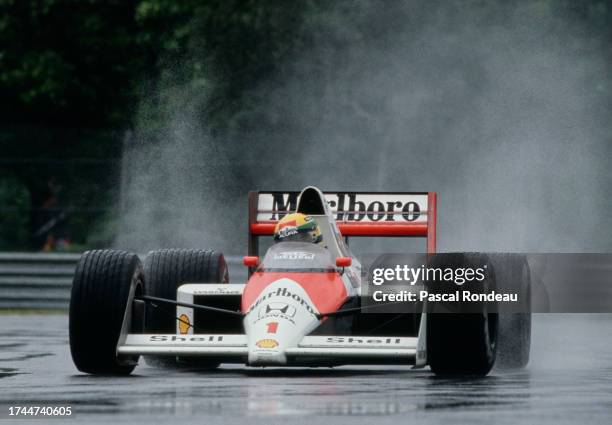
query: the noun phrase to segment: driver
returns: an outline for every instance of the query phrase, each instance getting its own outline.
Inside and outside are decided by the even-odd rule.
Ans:
[[[275,243],[288,241],[293,242],[307,242],[317,244],[321,243],[323,238],[318,225],[312,217],[301,213],[292,213],[284,216],[276,225],[274,233],[274,239]]]

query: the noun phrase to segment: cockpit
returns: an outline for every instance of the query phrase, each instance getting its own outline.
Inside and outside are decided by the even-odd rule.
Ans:
[[[280,242],[270,247],[267,252],[257,270],[259,271],[274,272],[290,271],[295,272],[303,271],[314,272],[333,272],[336,270],[335,265],[335,258],[331,255],[330,251],[323,246],[310,243],[300,242]]]
[[[325,201],[321,196],[320,192],[314,188],[310,187],[303,190],[298,201],[296,212],[308,215],[316,221],[323,237],[322,246],[328,249],[333,258],[345,256],[349,255],[348,249],[338,232],[333,229],[327,213],[331,214],[328,206],[323,204]]]

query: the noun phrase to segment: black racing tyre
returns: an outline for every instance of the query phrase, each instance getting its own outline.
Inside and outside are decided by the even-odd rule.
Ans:
[[[163,249],[149,252],[145,260],[145,274],[147,281],[146,295],[173,300],[177,300],[177,290],[180,285],[187,282],[198,283],[229,283],[228,269],[223,254],[210,250],[180,249]],[[148,303],[145,315],[145,328],[147,333],[155,333],[172,334],[176,333],[176,306],[162,303],[154,304]],[[217,367],[218,363],[199,358],[177,358],[158,356],[146,356],[145,359],[148,365],[159,367],[167,367],[184,365],[202,367]]]
[[[430,367],[436,375],[461,375],[484,376],[490,372],[496,360],[498,324],[498,315],[488,311],[483,304],[481,312],[459,313],[436,313],[436,305],[427,304],[426,308],[427,356]],[[486,255],[478,254],[448,253],[450,254],[437,254],[430,267],[454,268],[477,267],[487,267],[486,279],[482,283],[483,290],[487,291],[495,288],[495,277]],[[452,291],[456,290],[455,284],[446,282],[434,282],[434,284],[440,284]]]
[[[497,287],[500,292],[516,292],[527,301],[520,306],[523,311],[515,313],[499,313],[499,327],[498,350],[496,364],[498,368],[511,369],[524,368],[528,364],[530,355],[531,327],[531,314],[529,310],[531,303],[531,285],[530,268],[525,255],[505,253],[503,254],[491,254],[491,261],[495,270]]]
[[[137,365],[138,357],[120,358],[115,354],[128,304],[134,296],[140,295],[143,291],[144,283],[142,265],[137,255],[129,252],[113,250],[96,250],[85,252],[81,257],[76,268],[72,286],[69,314],[69,332],[70,348],[73,361],[78,370],[87,373],[105,375],[129,375]]]

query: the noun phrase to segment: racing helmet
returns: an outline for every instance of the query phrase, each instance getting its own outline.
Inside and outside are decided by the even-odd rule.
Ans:
[[[281,242],[288,241],[295,242],[308,242],[317,244],[321,242],[323,238],[318,225],[312,217],[301,213],[292,213],[284,216],[276,225],[274,233],[274,242]]]

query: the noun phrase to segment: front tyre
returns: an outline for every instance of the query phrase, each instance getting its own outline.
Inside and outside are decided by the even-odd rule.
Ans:
[[[427,347],[427,358],[432,371],[437,375],[461,375],[484,376],[488,374],[495,363],[497,350],[498,314],[489,312],[483,304],[479,312],[461,313],[435,313],[435,305],[429,306],[428,313],[426,317]],[[484,267],[491,271],[492,269],[487,256],[479,254],[437,254],[434,261],[434,267],[449,268],[473,268]],[[482,284],[483,290],[490,290],[495,288],[495,275],[490,271]],[[450,285],[445,282],[437,282],[438,285]]]
[[[78,370],[86,373],[104,375],[129,375],[137,365],[138,357],[121,358],[117,357],[117,347],[128,307],[134,296],[142,293],[144,285],[142,265],[137,255],[129,252],[113,250],[96,250],[85,252],[78,262],[73,281],[69,313],[69,336],[72,359]]]

